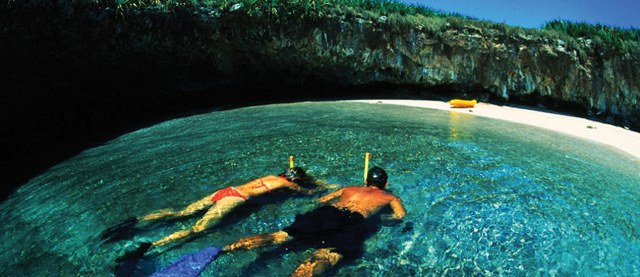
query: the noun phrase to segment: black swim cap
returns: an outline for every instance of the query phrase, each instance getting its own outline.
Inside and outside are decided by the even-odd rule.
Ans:
[[[369,170],[367,175],[366,184],[368,186],[375,186],[382,189],[387,183],[388,178],[387,174],[382,168],[375,166]]]
[[[284,172],[279,175],[280,176],[284,177],[288,180],[290,181],[294,181],[304,179],[308,178],[307,177],[306,173],[302,168],[298,167],[293,167],[288,169]]]

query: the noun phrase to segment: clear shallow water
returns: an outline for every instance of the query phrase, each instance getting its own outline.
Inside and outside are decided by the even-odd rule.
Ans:
[[[638,161],[609,148],[535,128],[461,114],[407,107],[353,103],[301,103],[255,107],[218,112],[170,121],[125,135],[103,146],[91,149],[32,180],[1,205],[0,275],[5,276],[102,276],[111,274],[115,259],[131,242],[102,243],[98,237],[102,230],[132,215],[141,215],[167,207],[180,208],[222,187],[240,184],[259,176],[278,173],[288,165],[288,155],[295,155],[296,163],[318,178],[343,185],[362,183],[363,153],[372,152],[371,164],[383,166],[390,175],[391,190],[402,198],[408,212],[403,224],[384,227],[366,242],[366,255],[354,263],[345,265],[333,272],[339,276],[488,275],[492,274],[519,275],[558,274],[639,276],[640,272],[640,167]],[[220,226],[193,240],[167,249],[161,254],[145,260],[137,274],[144,275],[161,268],[185,254],[212,244],[223,245],[246,235],[277,230],[291,223],[295,214],[313,209],[315,197],[281,195],[271,199],[281,201],[243,208]],[[311,252],[307,251],[290,252],[267,248],[223,255],[208,267],[203,276],[286,276]],[[153,240],[195,223],[195,218],[152,225],[134,237],[133,242]]]

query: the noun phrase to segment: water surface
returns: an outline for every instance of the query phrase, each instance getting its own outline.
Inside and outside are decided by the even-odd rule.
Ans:
[[[162,208],[181,208],[222,187],[237,185],[266,174],[277,174],[287,166],[290,154],[312,175],[344,186],[361,184],[364,152],[372,153],[371,164],[385,168],[390,176],[390,190],[402,198],[408,213],[403,223],[383,227],[366,242],[366,254],[358,261],[344,265],[333,272],[338,276],[500,275],[508,275],[606,275],[639,276],[640,270],[640,166],[636,160],[612,148],[532,127],[450,112],[401,106],[334,102],[271,105],[216,112],[169,121],[122,136],[102,146],[90,149],[33,179],[1,205],[0,230],[3,234],[0,273],[4,276],[103,276],[111,274],[116,256],[137,242],[155,240],[194,223],[198,217],[147,226],[133,238],[112,243],[101,242],[98,236],[102,230],[130,216],[140,216]],[[313,197],[281,194],[242,208],[220,226],[188,242],[164,249],[162,253],[143,260],[136,274],[145,275],[162,268],[186,253],[201,249],[211,244],[224,245],[246,235],[275,231],[291,223],[295,214],[314,209]],[[287,276],[312,250],[265,249],[223,255],[208,267],[203,276]]]

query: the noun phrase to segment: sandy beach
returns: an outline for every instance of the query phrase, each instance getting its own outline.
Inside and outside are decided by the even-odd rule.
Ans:
[[[483,103],[479,103],[473,108],[451,108],[447,102],[422,100],[398,100],[371,99],[367,100],[351,100],[355,102],[362,102],[376,104],[386,104],[401,105],[434,109],[448,111],[452,110],[461,113],[530,125],[551,130],[568,135],[577,137],[614,147],[634,157],[636,161],[640,162],[640,133],[625,129],[621,127],[577,117],[550,112],[545,112],[521,108],[517,108]]]

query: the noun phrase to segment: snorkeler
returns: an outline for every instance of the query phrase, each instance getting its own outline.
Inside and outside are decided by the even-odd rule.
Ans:
[[[151,248],[161,246],[166,244],[201,232],[218,222],[226,215],[249,199],[281,189],[287,189],[310,195],[315,193],[321,189],[330,188],[328,187],[323,187],[324,183],[322,181],[318,181],[307,175],[303,169],[299,167],[292,167],[277,176],[271,175],[259,178],[240,186],[223,188],[191,204],[179,211],[162,210],[158,212],[149,214],[142,217],[136,218],[125,224],[129,226],[134,225],[141,221],[151,221],[161,219],[170,219],[183,217],[191,215],[197,212],[208,208],[207,212],[191,228],[178,231],[154,242],[145,242],[140,244],[138,248],[133,251],[127,253],[118,260],[131,260],[141,256]],[[322,185],[314,189],[306,188],[310,185]],[[115,233],[108,229],[106,233]]]
[[[293,224],[274,233],[257,235],[241,239],[222,248],[223,253],[239,249],[251,249],[263,246],[281,244],[289,241],[303,243],[307,246],[318,249],[309,258],[297,267],[291,276],[317,276],[330,269],[343,259],[355,259],[362,255],[364,242],[367,238],[369,228],[367,219],[378,213],[385,207],[390,206],[394,214],[382,216],[383,220],[401,220],[406,213],[400,198],[385,190],[388,185],[386,172],[378,167],[374,167],[367,173],[366,186],[352,186],[336,190],[318,199],[318,203],[333,203],[318,208],[305,214],[297,215]]]

